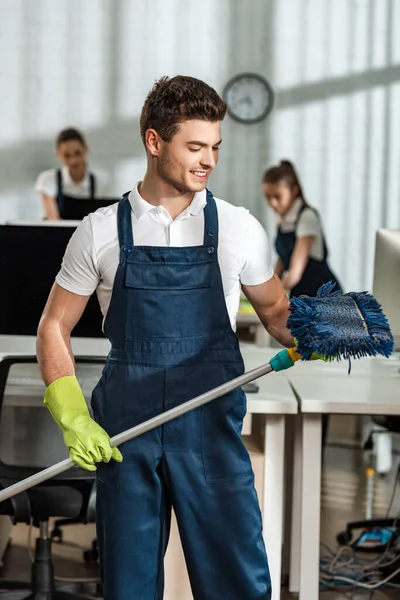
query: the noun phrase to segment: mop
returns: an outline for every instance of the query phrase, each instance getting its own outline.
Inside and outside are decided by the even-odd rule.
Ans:
[[[110,443],[112,448],[145,433],[244,385],[272,372],[277,372],[290,368],[299,360],[311,360],[315,358],[322,358],[327,361],[382,355],[388,358],[394,349],[394,342],[387,319],[376,299],[369,292],[353,293],[333,292],[333,284],[329,283],[320,288],[316,297],[301,296],[291,299],[289,316],[287,325],[296,341],[296,348],[285,349],[277,353],[269,362],[217,387],[111,438]],[[73,467],[75,463],[69,458],[6,488],[0,492],[0,503]]]

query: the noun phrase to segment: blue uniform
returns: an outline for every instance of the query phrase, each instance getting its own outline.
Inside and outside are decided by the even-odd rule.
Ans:
[[[261,517],[250,459],[241,437],[242,422],[246,411],[246,399],[243,390],[239,389],[122,445],[123,462],[99,463],[97,473],[97,530],[105,600],[161,600],[163,596],[163,558],[168,541],[171,507],[175,511],[194,598],[198,600],[271,600],[271,583],[263,538]],[[237,337],[232,329],[227,310],[218,259],[218,212],[212,193],[207,192],[203,245],[187,247],[135,246],[132,229],[131,206],[126,194],[118,205],[118,228],[120,258],[104,330],[112,345],[101,379],[93,392],[92,403],[95,419],[112,436],[213,388],[243,373],[244,367]]]
[[[321,285],[330,281],[336,284],[335,290],[341,290],[340,285],[336,277],[331,270],[327,261],[328,256],[328,252],[325,240],[323,238],[323,246],[324,250],[323,259],[319,261],[309,256],[307,264],[301,279],[297,285],[293,287],[290,295],[294,297],[301,295],[315,296],[318,290]],[[296,232],[296,226],[304,209],[308,208],[315,211],[304,202],[297,216],[294,231],[283,232],[279,226],[278,230],[278,234],[275,241],[275,246],[277,253],[283,264],[286,272],[289,268],[291,259],[297,239]]]
[[[57,169],[57,188],[56,201],[59,213],[61,219],[83,219],[90,211],[85,209],[84,199],[66,195],[63,193],[62,178],[62,173],[61,169]],[[95,198],[96,187],[94,174],[90,173],[89,176],[89,197],[88,199],[93,201]]]

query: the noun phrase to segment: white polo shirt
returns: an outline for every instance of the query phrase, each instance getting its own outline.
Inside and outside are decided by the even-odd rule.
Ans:
[[[96,290],[103,315],[106,316],[110,301],[115,275],[119,261],[119,245],[117,229],[117,211],[118,203],[105,208],[101,208],[84,218],[71,238],[64,257],[61,269],[56,278],[57,283],[67,290],[79,295],[90,295]],[[268,281],[273,275],[270,246],[265,231],[259,222],[244,208],[235,206],[216,198],[219,226],[218,257],[226,303],[232,326],[235,330],[242,283],[246,285],[257,285]],[[132,220],[134,241],[136,245],[184,247],[203,244],[204,230],[204,208],[206,204],[206,190],[196,193],[190,205],[174,220],[163,207],[150,204],[141,197],[136,186],[129,195],[132,211]]]
[[[324,254],[323,233],[321,223],[319,217],[312,208],[308,207],[304,208],[296,225],[296,221],[300,210],[302,206],[302,200],[297,198],[287,213],[282,218],[278,219],[278,223],[283,233],[296,231],[296,237],[309,236],[314,236],[315,238],[310,251],[310,257],[320,261],[323,260]]]
[[[62,184],[63,192],[67,196],[88,198],[90,195],[90,181],[89,172],[86,172],[84,178],[78,183],[74,182],[70,176],[68,168],[64,166],[61,169]],[[40,173],[36,181],[35,190],[51,197],[55,198],[57,194],[57,169],[50,169]],[[97,197],[107,196],[108,192],[108,187],[103,177],[94,173],[95,179],[95,192]]]

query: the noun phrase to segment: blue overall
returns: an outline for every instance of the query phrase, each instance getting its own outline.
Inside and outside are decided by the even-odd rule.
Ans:
[[[293,298],[302,295],[315,296],[318,290],[321,285],[330,281],[336,283],[335,290],[341,290],[340,285],[336,277],[331,270],[327,261],[328,253],[327,246],[323,237],[324,256],[321,261],[309,257],[307,264],[300,282],[292,289],[290,294]],[[275,241],[275,245],[276,251],[284,266],[285,271],[289,269],[291,257],[296,243],[296,230],[297,224],[304,209],[309,208],[313,210],[304,202],[298,213],[295,225],[295,230],[290,232],[283,232],[278,227],[278,234]]]
[[[164,584],[163,558],[168,542],[171,508],[175,511],[193,593],[195,600],[271,600],[271,586],[268,564],[262,534],[262,523],[250,459],[241,437],[242,421],[246,411],[246,399],[243,390],[239,389],[122,445],[123,462],[99,463],[97,473],[97,531],[105,600],[162,600]],[[216,204],[211,193],[207,192],[203,245],[187,247],[134,246],[130,203],[126,194],[118,205],[118,228],[120,258],[104,330],[112,345],[101,379],[93,392],[92,403],[95,418],[112,436],[211,389],[243,373],[244,367],[236,335],[232,329],[226,306],[218,260],[218,217]]]
[[[65,195],[63,192],[62,179],[62,173],[59,168],[57,171],[57,188],[56,201],[61,219],[65,219],[78,218],[72,213],[82,212],[82,209],[78,206],[82,204],[82,200],[83,199]],[[89,182],[90,190],[89,199],[94,201],[95,195],[95,177],[91,172],[89,175]],[[83,219],[83,216],[78,217]]]

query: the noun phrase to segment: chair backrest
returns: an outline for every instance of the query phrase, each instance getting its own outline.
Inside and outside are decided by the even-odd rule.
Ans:
[[[400,416],[394,416],[387,415],[383,416],[372,416],[372,420],[377,424],[391,432],[400,433]]]
[[[41,469],[49,466],[68,457],[68,452],[64,444],[62,434],[43,403],[45,388],[41,378],[37,363],[36,356],[4,356],[0,361],[0,462],[8,466],[36,468]],[[77,375],[80,379],[88,397],[99,377],[104,361],[104,357],[76,357],[77,369]]]
[[[44,385],[41,379],[35,356],[0,356],[0,487],[6,487],[33,474],[38,471],[66,458],[68,454],[60,431],[43,403]],[[37,524],[52,517],[79,518],[84,522],[93,521],[94,517],[95,478],[93,473],[75,468],[58,477],[17,495],[0,504],[0,514],[10,515],[14,523],[21,522]],[[78,366],[89,368],[89,393],[93,388],[104,361],[104,357],[75,357]],[[9,379],[9,374],[12,367],[14,372]]]

